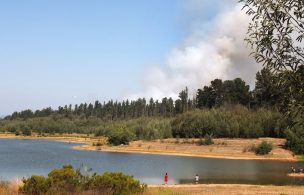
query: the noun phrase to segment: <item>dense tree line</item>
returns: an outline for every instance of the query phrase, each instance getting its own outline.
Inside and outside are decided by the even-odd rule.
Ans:
[[[171,126],[172,130],[172,134],[174,137],[201,138],[207,135],[213,135],[214,137],[247,138],[270,137],[284,137],[284,130],[287,126],[287,123],[278,111],[266,109],[251,110],[242,106],[228,106],[230,108],[224,107],[213,109],[196,110],[191,112],[188,112],[178,116],[172,120]]]
[[[197,108],[200,109],[218,107],[225,105],[234,105],[238,104],[250,107],[275,106],[278,102],[280,96],[276,84],[275,77],[268,69],[263,69],[262,71],[257,73],[257,80],[255,89],[251,91],[248,85],[242,79],[238,78],[231,80],[227,80],[223,81],[219,79],[212,80],[210,85],[197,90],[196,98],[190,99],[187,87],[179,93],[179,98],[175,101],[169,97],[162,98],[161,101],[150,98],[148,101],[144,98],[140,98],[136,100],[116,101],[111,100],[103,103],[96,101],[93,103],[84,103],[72,105],[59,106],[57,110],[53,110],[51,107],[36,111],[26,110],[19,112],[15,112],[11,115],[4,118],[12,120],[17,118],[24,119],[39,117],[45,117],[53,115],[59,115],[68,118],[74,117],[85,118],[94,117],[102,119],[106,121],[126,120],[144,117],[172,117]]]
[[[107,136],[113,144],[127,143],[132,140],[144,139],[149,140],[173,137],[189,138],[194,137],[198,138],[211,134],[216,137],[235,137],[248,138],[269,136],[272,137],[287,137],[289,141],[299,139],[294,136],[293,132],[302,132],[301,127],[296,127],[301,130],[289,130],[285,132],[291,121],[284,117],[283,113],[285,101],[282,97],[284,93],[277,83],[279,77],[265,68],[256,74],[256,84],[254,89],[250,90],[249,86],[241,79],[227,80],[216,79],[211,81],[210,85],[197,90],[196,98],[190,99],[187,87],[179,93],[179,98],[175,101],[171,98],[164,98],[160,101],[151,99],[147,101],[143,98],[132,101],[127,100],[122,102],[112,101],[101,103],[97,101],[93,104],[66,105],[55,110],[48,108],[36,111],[26,110],[19,112],[15,112],[11,115],[0,121],[0,131],[8,131],[17,134],[30,135],[33,130],[39,134],[48,133],[79,133],[94,134],[97,136]],[[296,153],[303,153],[302,145],[301,139],[296,145],[292,142],[287,142],[289,148],[300,148]]]

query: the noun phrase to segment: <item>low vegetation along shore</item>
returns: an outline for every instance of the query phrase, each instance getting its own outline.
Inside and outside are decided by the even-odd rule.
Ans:
[[[295,156],[292,152],[283,148],[286,140],[277,138],[238,139],[231,139],[225,138],[213,139],[213,145],[199,145],[200,139],[161,139],[150,141],[133,141],[126,145],[122,145],[114,146],[107,144],[107,139],[103,137],[96,137],[92,135],[79,134],[43,135],[43,136],[35,134],[28,136],[17,136],[11,133],[0,133],[0,138],[36,139],[42,139],[67,142],[72,143],[80,143],[81,145],[72,147],[75,149],[84,150],[90,150],[112,152],[148,153],[149,154],[178,155],[183,156],[206,157],[232,159],[242,159],[251,160],[249,159],[268,160],[295,161],[299,160],[299,157]],[[256,155],[251,149],[263,141],[266,141],[272,144],[273,149],[268,155]]]
[[[233,184],[199,184],[197,185],[170,185],[166,186],[156,185],[152,185],[148,186],[146,190],[141,194],[146,195],[152,195],[156,194],[161,195],[195,195],[199,194],[208,195],[215,195],[213,194],[222,195],[230,194],[253,195],[257,195],[255,194],[264,195],[278,195],[282,194],[287,195],[303,195],[304,191],[304,186],[284,186],[258,185],[260,186],[255,185]],[[15,195],[19,195],[19,187],[23,184],[19,181],[15,181],[8,184],[2,183],[0,185],[0,194]],[[92,192],[90,193],[78,193],[88,195],[95,194]]]

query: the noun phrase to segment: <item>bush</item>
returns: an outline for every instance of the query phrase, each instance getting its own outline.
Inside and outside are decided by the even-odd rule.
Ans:
[[[115,130],[117,131],[113,131],[109,136],[108,139],[108,143],[114,145],[119,145],[123,144],[124,145],[128,145],[130,141],[132,141],[134,139],[134,135],[130,132],[126,130]]]
[[[303,155],[304,153],[304,129],[303,125],[297,124],[299,125],[295,125],[293,128],[286,130],[285,134],[286,136],[287,141],[285,145],[286,148],[291,150],[292,151],[296,154]]]
[[[269,153],[272,149],[272,144],[266,141],[262,141],[255,149],[255,153],[258,155],[264,155],[269,154]]]
[[[26,136],[31,136],[31,131],[29,127],[26,126],[21,129],[23,130],[21,130],[23,135]]]
[[[24,179],[23,181],[24,185],[21,187],[19,191],[23,194],[32,195],[37,195],[46,194],[50,187],[50,183],[48,179],[42,176],[38,176],[34,175],[27,179]]]
[[[66,191],[71,192],[77,191],[77,187],[78,188],[80,183],[79,178],[80,174],[74,170],[72,166],[70,165],[66,165],[59,169],[55,169],[51,171],[48,175],[48,176],[53,188],[60,191],[62,190]]]
[[[102,175],[94,174],[92,176],[88,175],[82,175],[80,170],[74,170],[72,166],[66,165],[59,169],[55,169],[48,174],[48,177],[38,176],[32,176],[29,178],[23,180],[24,185],[20,187],[19,191],[23,194],[28,195],[60,194],[87,194],[85,193],[92,194],[127,195],[138,194],[142,192],[146,189],[146,186],[142,184],[131,176],[125,175],[121,173],[113,173],[107,172]]]
[[[206,134],[203,140],[201,137],[199,141],[198,140],[198,145],[210,145],[214,144],[213,137],[214,136],[210,135]]]
[[[115,195],[123,195],[136,194],[142,192],[145,188],[145,186],[140,184],[140,182],[136,180],[131,176],[125,175],[121,173],[111,173],[107,172],[102,175],[95,175],[90,178],[89,183],[89,190],[97,191]]]
[[[93,142],[93,146],[102,146],[103,144],[103,143],[99,141],[100,142]]]

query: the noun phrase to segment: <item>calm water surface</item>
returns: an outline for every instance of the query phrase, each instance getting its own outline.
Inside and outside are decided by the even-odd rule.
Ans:
[[[150,184],[161,184],[164,172],[168,172],[169,178],[171,184],[184,183],[193,183],[195,174],[199,174],[202,183],[235,183],[258,184],[265,184],[284,185],[289,184],[304,185],[304,178],[295,178],[287,176],[291,165],[298,167],[304,167],[304,164],[297,163],[270,161],[246,160],[233,160],[187,157],[156,155],[117,153],[86,151],[80,151],[71,149],[75,144],[51,141],[40,140],[0,139],[0,180],[6,180],[15,179],[35,174],[42,175],[46,175],[50,170],[60,167],[65,164],[72,164],[75,168],[79,168],[82,164],[93,169],[94,172],[101,173],[107,171],[119,171],[133,176],[142,182]]]

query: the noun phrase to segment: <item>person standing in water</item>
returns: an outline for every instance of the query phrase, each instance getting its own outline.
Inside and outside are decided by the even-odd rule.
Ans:
[[[164,184],[167,185],[168,183],[168,174],[166,173],[164,177]]]
[[[196,174],[195,179],[195,183],[198,184],[199,182],[199,178],[198,174]]]

